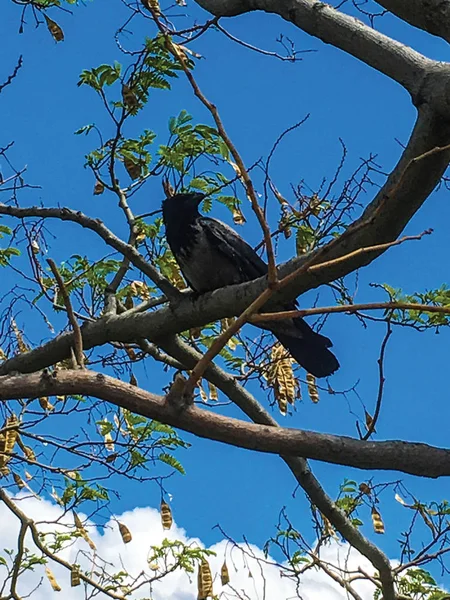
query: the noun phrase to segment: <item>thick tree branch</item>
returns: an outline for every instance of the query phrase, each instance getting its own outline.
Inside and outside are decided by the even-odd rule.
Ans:
[[[394,600],[393,579],[389,561],[383,552],[363,536],[359,530],[354,527],[345,515],[325,492],[311,471],[306,460],[297,456],[282,456],[297,480],[311,500],[347,541],[368,558],[379,572],[383,584],[384,598]],[[209,365],[206,376],[225,393],[247,414],[255,421],[270,426],[263,428],[263,437],[269,431],[276,430],[277,423],[252,396],[237,383],[234,378],[225,373],[215,365]],[[133,400],[126,406],[135,413],[143,409],[144,415],[177,425],[160,414],[163,403],[160,398],[125,383],[120,383],[121,389],[115,388],[116,381],[99,374],[83,371],[82,374],[95,378],[94,387],[104,389],[104,382],[111,380],[113,385],[111,394],[106,400],[125,406],[125,400],[131,400],[127,392],[131,392]],[[40,394],[35,388],[41,384],[64,385],[73,386],[74,380],[69,374],[64,382],[37,374],[23,377],[1,378],[0,389],[0,399],[5,390],[3,382],[9,380],[11,390],[15,389],[17,394],[16,382],[20,380],[28,382],[28,390],[23,389],[19,392],[22,396]],[[195,364],[198,360],[199,354],[180,341],[172,339],[161,345],[167,352],[188,366]],[[218,417],[222,420],[227,418],[192,407],[180,413],[169,407],[172,416],[179,420],[180,416],[185,419],[194,413],[194,419],[199,413],[206,413],[205,433],[211,431],[211,421]],[[148,414],[149,406],[159,411],[153,415]],[[53,389],[45,394],[58,393]],[[244,436],[248,442],[249,434],[245,432]],[[64,377],[68,372],[60,372]],[[225,424],[225,432],[229,428]],[[203,435],[200,431],[196,435]],[[164,401],[165,407],[169,406]],[[76,372],[78,376],[82,372]],[[248,425],[244,423],[244,429]],[[86,390],[87,395],[91,392]]]
[[[82,394],[105,400],[139,414],[160,421],[202,437],[256,451],[296,456],[300,455],[314,459],[363,469],[394,470],[422,476],[435,477],[450,475],[450,450],[429,446],[425,444],[398,441],[378,442],[363,441],[352,438],[250,423],[227,417],[193,406],[181,411],[175,409],[161,396],[156,395],[132,385],[94,371],[63,370],[49,374],[45,372],[23,375],[0,377],[0,400],[58,395]]]
[[[267,308],[271,309],[281,302],[348,274],[368,264],[381,254],[382,250],[365,253],[354,252],[361,248],[389,243],[395,240],[438,183],[449,162],[450,123],[434,115],[425,105],[419,112],[419,117],[409,142],[398,164],[383,187],[361,216],[337,239],[305,257],[296,258],[279,267],[280,278],[297,271],[302,274],[280,292],[276,292]],[[214,291],[201,297],[195,303],[181,294],[182,300],[148,314],[108,316],[95,323],[84,324],[82,328],[84,348],[88,349],[112,341],[131,342],[138,338],[146,337],[154,341],[159,338],[223,318],[241,314],[257,296],[267,288],[267,279],[263,277],[255,281]],[[154,270],[137,251],[117,238],[98,221],[67,209],[49,209],[36,207],[23,209],[0,204],[0,213],[22,218],[27,216],[57,218],[75,221],[96,231],[108,243],[124,254],[128,253],[133,263],[151,278],[155,276]],[[72,334],[63,334],[38,349],[12,358],[0,367],[0,375],[13,371],[29,372],[49,366],[69,356]],[[315,270],[302,269],[306,264],[310,266],[328,261],[328,266]],[[351,258],[346,260],[335,260],[352,253]]]
[[[377,0],[378,4],[403,20],[420,29],[444,39],[450,43],[450,0],[406,0]]]

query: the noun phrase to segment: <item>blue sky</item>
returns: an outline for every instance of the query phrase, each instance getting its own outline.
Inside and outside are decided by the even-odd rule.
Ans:
[[[213,31],[199,40],[194,49],[205,57],[196,67],[196,77],[206,95],[217,104],[226,128],[248,164],[267,154],[280,132],[310,113],[309,121],[285,140],[273,163],[273,176],[280,191],[289,196],[290,186],[304,179],[313,189],[318,187],[323,176],[332,176],[340,158],[339,138],[344,139],[348,152],[347,176],[368,153],[375,153],[382,170],[389,171],[400,155],[400,143],[406,143],[416,115],[408,96],[400,86],[351,57],[313,39],[275,17],[253,13],[224,23],[233,34],[263,48],[278,49],[275,40],[280,32],[294,40],[297,49],[314,49],[295,65],[250,52]],[[56,45],[44,26],[35,29],[30,13],[23,35],[18,35],[20,8],[3,2],[0,34],[4,50],[0,81],[11,71],[19,54],[24,55],[24,66],[13,84],[0,95],[1,117],[0,147],[14,139],[15,144],[10,156],[16,166],[27,164],[27,181],[40,185],[42,189],[26,191],[21,197],[22,204],[65,205],[105,219],[114,232],[126,234],[114,199],[92,196],[93,176],[83,168],[84,156],[97,141],[72,133],[86,123],[108,126],[99,101],[91,89],[76,86],[81,70],[123,59],[111,36],[126,14],[122,3],[109,0],[95,0],[69,14],[51,13],[65,31],[65,42]],[[193,446],[180,456],[189,476],[174,477],[168,485],[178,523],[210,544],[220,535],[211,529],[217,522],[234,538],[243,535],[260,546],[271,533],[280,509],[286,505],[292,519],[303,532],[308,531],[310,518],[301,491],[292,498],[296,483],[280,460],[183,435]],[[386,363],[386,391],[376,439],[405,439],[446,446],[448,415],[447,383],[449,332],[420,334],[406,329],[396,329],[390,342]],[[381,299],[368,285],[372,282],[392,284],[410,293],[445,284],[450,212],[448,193],[442,188],[431,197],[406,229],[412,235],[433,227],[433,236],[395,248],[360,273],[358,301]],[[335,389],[348,389],[359,379],[358,392],[370,412],[375,405],[377,386],[377,358],[385,327],[373,325],[365,331],[355,319],[341,314],[328,319],[325,333],[333,339],[342,367],[331,383]],[[355,435],[355,418],[349,409],[364,414],[356,396],[327,396],[324,392],[319,405],[312,405],[306,397],[294,416],[282,420],[288,426]],[[180,78],[171,93],[157,92],[130,129],[130,134],[147,126],[163,134],[168,117],[186,109],[202,122],[211,121]],[[51,254],[58,261],[82,250],[100,256],[105,248],[92,235],[71,224],[52,222],[51,231],[58,238],[52,243]],[[432,58],[448,61],[450,55],[444,43],[387,17],[377,23],[381,30]],[[393,494],[386,491],[380,506],[388,534],[375,540],[393,557],[405,509],[393,500]],[[131,509],[137,504],[155,506],[160,502],[157,487],[125,483],[113,511]],[[385,473],[375,475],[378,482],[402,479],[423,500],[448,498],[448,481],[426,481]],[[333,497],[344,477],[364,480],[363,472],[313,462],[313,470]],[[146,186],[133,201],[136,214],[157,208],[161,200],[160,181]],[[238,231],[254,244],[260,239],[260,232],[248,206],[243,205],[248,224]],[[166,380],[148,364],[152,376],[149,390],[159,393]],[[285,260],[294,252],[292,240],[279,248],[278,260]],[[142,33],[151,33],[142,26],[128,43],[139,46]],[[315,301],[315,293],[301,299],[302,307]],[[265,393],[256,388],[255,395],[267,407]],[[364,532],[372,536],[368,510]],[[212,213],[229,220],[228,214],[219,208]],[[146,386],[145,371],[138,372],[140,385]],[[36,340],[49,333],[36,329]],[[326,292],[320,302],[331,301]]]

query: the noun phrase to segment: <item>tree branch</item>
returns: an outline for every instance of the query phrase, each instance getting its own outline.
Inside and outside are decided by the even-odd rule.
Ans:
[[[286,455],[300,455],[317,460],[364,469],[393,470],[429,477],[450,476],[450,451],[425,444],[399,441],[367,442],[344,436],[337,436],[293,429],[254,424],[227,417],[193,406],[181,411],[176,410],[161,396],[156,395],[132,385],[94,371],[58,370],[51,374],[44,372],[22,375],[0,377],[0,400],[58,395],[82,394],[102,399],[141,415],[160,421],[202,437],[256,451]]]
[[[0,203],[0,214],[21,218],[32,217],[45,218],[49,219],[54,218],[66,221],[70,221],[78,224],[97,233],[104,242],[130,260],[130,262],[158,286],[168,298],[180,298],[180,292],[150,264],[145,259],[132,245],[126,243],[115,235],[98,219],[94,219],[84,214],[79,211],[75,211],[68,208],[54,208],[34,207],[20,208]]]
[[[316,0],[197,0],[198,4],[215,16],[234,16],[248,12],[258,10],[277,14],[309,34],[350,54],[399,83],[415,97],[426,73],[426,68],[435,63],[409,47],[384,35],[353,17],[347,15],[327,4]]]
[[[407,0],[377,0],[377,3],[401,19],[418,28],[444,39],[450,43],[450,0]]]

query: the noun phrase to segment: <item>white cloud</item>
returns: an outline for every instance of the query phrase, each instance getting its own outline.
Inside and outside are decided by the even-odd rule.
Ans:
[[[264,565],[264,579],[258,561],[232,548],[225,539],[208,548],[218,555],[210,559],[211,570],[215,575],[214,592],[219,595],[223,588],[220,583],[220,568],[226,555],[232,587],[249,600],[263,600],[268,599],[291,600],[300,596],[304,600],[343,600],[348,598],[342,588],[321,571],[308,570],[302,577],[298,589],[295,583],[280,575],[279,569],[273,565]],[[185,530],[174,524],[170,531],[163,531],[158,510],[145,506],[114,517],[129,528],[134,539],[128,544],[123,544],[116,522],[112,519],[103,532],[93,527],[89,529],[89,535],[96,545],[98,555],[118,569],[123,568],[136,576],[142,571],[149,573],[147,558],[151,545],[160,545],[164,538],[205,546],[199,539],[187,537]],[[197,600],[196,573],[190,578],[179,569],[154,585],[151,595],[148,587],[142,587],[135,598],[150,597],[154,600]],[[71,515],[62,516],[61,509],[51,502],[23,496],[19,504],[21,509],[34,520],[52,522],[59,517],[59,528],[63,531],[66,524],[73,524]],[[369,572],[374,572],[368,561],[354,550],[333,541],[323,552],[322,559],[332,564],[346,564],[347,568],[355,570],[360,566]],[[53,595],[42,566],[37,566],[34,572],[27,573],[20,579],[19,594],[25,596],[38,585],[30,600],[48,600],[49,593]],[[2,548],[16,548],[19,524],[3,504],[0,508],[0,536]],[[62,567],[52,562],[50,566],[67,600],[80,600],[84,599],[83,586],[70,588],[70,574]],[[61,557],[70,562],[82,562],[79,550],[87,550],[86,541],[81,540],[61,553]],[[364,600],[373,600],[373,586],[368,582],[359,582],[355,588]],[[264,559],[262,550],[251,544],[245,548],[257,558]],[[41,525],[40,531],[53,530],[53,526]],[[34,548],[29,536],[26,541],[27,548]],[[228,598],[236,597],[228,587]],[[100,594],[98,598],[105,599],[106,595]],[[4,572],[0,569],[0,581]]]

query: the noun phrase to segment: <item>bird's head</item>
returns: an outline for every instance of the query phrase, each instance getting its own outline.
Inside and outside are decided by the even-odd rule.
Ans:
[[[196,216],[198,213],[198,207],[201,202],[206,196],[204,193],[191,192],[193,193],[182,193],[176,194],[165,199],[162,204],[164,219],[167,223],[167,219],[171,217],[175,214],[182,218],[187,218],[190,216]]]

